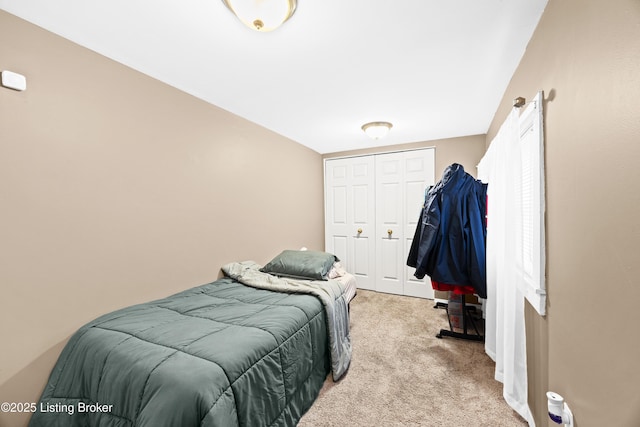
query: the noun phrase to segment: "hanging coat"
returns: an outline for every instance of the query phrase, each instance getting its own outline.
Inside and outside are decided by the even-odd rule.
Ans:
[[[442,284],[473,287],[480,298],[486,298],[486,269],[485,265],[486,247],[486,226],[485,219],[487,186],[466,173],[462,165],[454,163],[445,170],[442,180],[427,193],[421,215],[421,220],[416,230],[406,265],[416,268],[415,276],[421,280],[427,274],[433,280]]]

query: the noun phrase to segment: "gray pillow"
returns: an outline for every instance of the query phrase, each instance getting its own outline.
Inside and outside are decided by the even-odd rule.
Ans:
[[[329,253],[317,251],[285,250],[259,270],[263,272],[279,276],[283,276],[295,278],[315,280],[328,280],[328,275],[335,262],[340,260],[334,255]]]

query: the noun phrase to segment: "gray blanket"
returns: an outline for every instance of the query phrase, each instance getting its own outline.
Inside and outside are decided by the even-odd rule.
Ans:
[[[222,267],[224,274],[248,286],[279,292],[311,294],[319,298],[325,308],[329,335],[332,372],[333,380],[337,381],[347,370],[350,363],[352,350],[349,332],[349,318],[348,305],[343,284],[336,280],[318,281],[302,280],[276,276],[258,271],[261,266],[252,261],[230,263]]]

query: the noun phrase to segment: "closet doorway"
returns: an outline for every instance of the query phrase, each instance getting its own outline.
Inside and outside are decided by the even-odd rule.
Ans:
[[[427,187],[435,183],[435,148],[422,149],[331,159],[325,159],[325,250],[338,256],[346,269],[356,276],[358,288],[433,299],[434,295],[428,276],[421,280],[414,278],[414,269],[405,264],[419,218]]]

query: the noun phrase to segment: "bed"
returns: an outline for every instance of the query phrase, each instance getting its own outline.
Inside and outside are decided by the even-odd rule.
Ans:
[[[259,265],[248,261],[223,266],[225,277],[214,282],[187,290],[163,299],[122,309],[102,316],[79,329],[71,338],[60,355],[30,422],[30,426],[271,426],[294,426],[312,404],[329,373],[336,382],[347,372],[351,355],[348,312],[349,295],[355,291],[349,274],[327,280],[286,277],[263,271]]]

